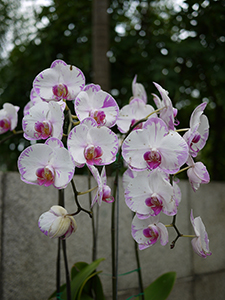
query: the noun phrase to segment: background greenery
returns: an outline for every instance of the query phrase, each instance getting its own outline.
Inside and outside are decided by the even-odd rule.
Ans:
[[[110,46],[107,55],[110,62],[111,92],[121,107],[127,103],[132,94],[131,85],[134,75],[138,74],[138,81],[145,85],[148,96],[148,103],[153,104],[151,93],[157,92],[152,82],[157,82],[169,91],[169,95],[175,106],[179,109],[178,118],[182,127],[188,127],[190,115],[194,108],[203,101],[209,102],[205,111],[210,121],[210,136],[206,146],[197,158],[206,164],[212,180],[225,180],[225,174],[222,169],[225,164],[224,152],[225,138],[223,131],[225,116],[224,86],[225,70],[224,66],[225,44],[225,1],[205,0],[198,1],[188,0],[180,7],[175,7],[168,1],[132,1],[110,0],[108,12],[110,19],[109,35],[110,39]],[[21,121],[24,106],[29,100],[29,95],[34,77],[41,71],[49,67],[52,61],[59,58],[80,68],[84,73],[88,82],[92,82],[93,75],[92,64],[92,1],[64,0],[54,0],[50,6],[43,7],[41,11],[36,11],[33,19],[36,29],[35,34],[29,20],[25,14],[21,16],[18,12],[20,1],[10,0],[11,1],[0,0],[1,18],[0,31],[1,51],[7,42],[9,32],[14,46],[7,56],[1,55],[0,60],[0,108],[4,102],[8,102],[21,107],[19,114]],[[21,150],[30,144],[20,136],[1,145],[0,165],[2,170],[16,170],[16,160]],[[20,129],[20,121],[17,129]]]

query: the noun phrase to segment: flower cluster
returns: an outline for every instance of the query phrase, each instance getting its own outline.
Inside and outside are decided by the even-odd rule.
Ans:
[[[160,213],[175,217],[181,198],[181,192],[174,176],[183,170],[184,164],[191,186],[195,192],[200,185],[209,182],[209,175],[203,163],[194,161],[198,153],[204,146],[208,137],[209,129],[208,119],[204,114],[206,103],[201,103],[193,112],[190,119],[190,126],[182,136],[176,128],[179,124],[177,120],[177,111],[167,93],[159,84],[153,83],[161,96],[153,94],[153,98],[156,109],[151,105],[147,104],[147,96],[144,86],[137,82],[137,76],[133,79],[132,86],[133,95],[128,104],[119,109],[116,100],[108,93],[102,90],[99,85],[91,84],[86,84],[84,74],[76,66],[66,64],[63,60],[55,60],[50,67],[39,73],[33,81],[33,87],[30,94],[30,100],[25,107],[22,123],[24,138],[32,142],[30,146],[23,151],[18,159],[18,167],[22,180],[29,184],[48,186],[52,185],[59,190],[65,188],[73,179],[76,169],[87,166],[97,183],[97,188],[91,206],[97,202],[100,206],[102,202],[110,203],[114,201],[110,188],[107,184],[107,179],[105,167],[116,160],[117,155],[121,155],[127,168],[123,176],[123,182],[126,204],[135,214],[131,227],[132,235],[141,250],[155,244],[159,240],[162,245],[166,245],[168,241],[168,233],[167,228],[160,220]],[[39,229],[51,238],[59,237],[66,238],[76,230],[77,226],[73,217],[62,206],[54,205],[49,211],[42,214],[39,220]],[[191,212],[191,220],[195,233],[192,243],[194,251],[202,257],[210,255],[207,236],[204,226],[200,218],[194,219]],[[0,133],[15,129],[17,122],[17,113],[19,108],[6,102],[0,112]],[[112,129],[116,125],[122,137],[121,152],[117,134]],[[69,106],[74,108],[72,113]]]
[[[181,199],[181,192],[178,185],[174,180],[174,176],[183,170],[187,170],[187,175],[194,191],[198,189],[201,184],[209,182],[209,175],[206,168],[202,162],[193,162],[198,153],[204,146],[208,137],[209,129],[208,119],[203,113],[207,103],[205,102],[199,105],[193,112],[190,119],[190,128],[188,128],[183,136],[178,133],[182,130],[176,130],[176,126],[180,123],[176,120],[177,113],[177,109],[173,107],[167,91],[162,88],[159,84],[154,83],[161,97],[153,94],[154,99],[159,115],[149,108],[145,102],[146,96],[143,86],[140,89],[140,84],[136,87],[139,91],[138,95],[134,92],[133,98],[128,105],[121,109],[121,113],[118,119],[119,129],[123,134],[126,128],[128,132],[122,146],[122,155],[128,167],[127,171],[123,174],[123,182],[125,193],[125,200],[127,205],[135,214],[132,223],[132,236],[139,245],[139,249],[144,249],[155,244],[159,239],[163,246],[168,243],[168,232],[166,226],[160,222],[160,212],[169,216],[175,216]],[[203,257],[211,254],[208,247],[208,242],[203,243],[206,239],[207,235],[203,224],[199,225],[200,221],[194,221],[192,214],[191,221],[194,227],[196,236],[192,242],[193,248],[196,253]],[[140,109],[139,113],[135,112],[135,120],[127,117],[133,109],[138,107],[139,104]],[[135,91],[136,79],[133,83],[133,91]],[[126,122],[127,127],[123,126]],[[187,167],[183,168],[186,163]]]

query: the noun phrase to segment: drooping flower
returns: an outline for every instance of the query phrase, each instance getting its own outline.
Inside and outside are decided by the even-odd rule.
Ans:
[[[98,187],[96,194],[92,201],[92,206],[97,202],[99,205],[100,206],[102,202],[103,201],[107,203],[112,203],[114,200],[113,196],[111,194],[111,189],[107,184],[107,180],[105,166],[103,166],[101,173],[101,175],[100,175],[98,170],[95,166],[91,165],[87,165],[90,170],[96,181],[97,181]]]
[[[19,107],[17,106],[15,106],[9,103],[4,103],[3,105],[3,109],[0,110],[0,134],[2,134],[8,131],[10,131],[14,130],[17,125],[18,121],[18,113]]]
[[[137,213],[138,218],[147,218],[150,216],[154,216],[158,215],[161,211],[167,215],[175,215],[177,212],[177,206],[175,201],[173,197],[174,191],[173,187],[167,179],[168,175],[162,171],[158,169],[151,171],[132,172],[128,169],[123,176],[125,192],[125,200],[128,207],[133,211]]]
[[[18,159],[18,168],[21,175],[21,180],[29,184],[49,186],[52,185],[56,188],[60,189],[65,188],[72,178],[74,174],[75,166],[73,161],[68,151],[60,140],[56,138],[50,138],[43,144],[35,144],[25,149],[20,155]]]
[[[175,122],[175,118],[177,114],[177,109],[173,107],[171,100],[168,95],[169,93],[158,84],[154,82],[153,82],[156,87],[161,95],[162,101],[157,95],[153,94],[153,99],[158,109],[162,109],[160,111],[160,117],[167,125],[169,130],[174,130],[174,125],[178,125],[179,123]]]
[[[190,155],[187,163],[190,167],[187,171],[187,175],[189,179],[189,181],[191,185],[193,190],[196,191],[199,189],[200,185],[201,184],[205,184],[209,183],[210,179],[209,173],[208,172],[205,166],[202,162],[196,162],[196,164]]]
[[[168,242],[168,233],[167,229],[164,224],[162,224],[159,220],[159,216],[152,216],[146,219],[140,219],[135,215],[132,222],[132,235],[134,239],[138,244],[140,250],[146,249],[147,248],[153,245],[159,240],[160,240],[161,245],[165,246]]]
[[[61,206],[55,205],[54,204],[49,211],[44,213],[40,216],[38,221],[38,225],[41,231],[47,236],[51,238],[61,238],[65,239],[69,237],[72,233],[76,231],[77,227],[77,225],[75,219],[71,216],[69,216],[67,210]]]
[[[29,140],[35,140],[46,139],[50,137],[55,137],[61,140],[63,132],[63,127],[64,115],[62,109],[58,103],[52,101],[47,103],[42,101],[42,103],[35,104],[27,113],[24,117],[22,121],[22,125],[24,132],[24,137]]]
[[[191,209],[191,214],[190,216],[191,222],[195,232],[196,237],[191,240],[193,241],[191,241],[194,252],[200,256],[204,258],[205,258],[208,256],[212,255],[212,253],[209,249],[209,242],[208,235],[206,231],[205,227],[200,216],[195,218],[193,216],[193,212]]]
[[[183,136],[183,137],[186,141],[189,147],[189,151],[191,155],[191,156],[196,157],[198,153],[205,145],[208,138],[209,132],[209,124],[208,119],[203,113],[205,108],[207,104],[205,101],[195,108],[195,109],[192,113],[190,120],[190,128]]]
[[[85,119],[77,126],[72,129],[68,136],[67,145],[68,145],[68,149],[72,156],[77,166],[80,167],[85,164],[94,165],[106,165],[111,163],[115,161],[118,150],[118,139],[115,133],[105,126],[99,128],[97,123],[94,119],[89,117]]]
[[[110,128],[115,125],[118,116],[119,108],[114,98],[108,93],[102,90],[99,85],[89,84],[80,92],[76,98],[74,105],[75,111],[77,116],[80,121],[88,117],[94,118],[99,126],[106,126]]]
[[[50,100],[58,101],[62,99],[67,100],[74,100],[80,91],[84,88],[85,82],[85,78],[81,70],[76,67],[71,65],[67,65],[63,60],[56,60],[51,64],[50,68],[46,69],[38,74],[34,80],[33,85],[35,91],[39,96],[42,99],[46,101],[52,101]]]
[[[126,105],[120,110],[118,118],[116,123],[120,132],[123,133],[127,133],[131,126],[132,126],[138,121],[142,119],[147,117],[148,115],[154,112],[154,108],[150,105],[146,104],[143,100],[136,98],[135,98],[127,105]],[[135,129],[141,129],[143,126],[144,122],[142,122],[135,127]],[[156,114],[152,114],[151,117],[157,117],[157,115]]]
[[[168,131],[168,128],[164,121],[159,118],[151,118],[143,125],[143,129],[137,130],[130,133],[125,140],[122,146],[122,155],[124,159],[128,164],[131,168],[141,170],[149,169],[151,170],[155,169],[159,167],[162,170],[167,173],[173,174],[177,172],[183,164],[187,161],[188,153],[188,147],[185,141],[177,132],[173,131]]]
[[[147,102],[147,95],[144,87],[141,83],[137,83],[137,76],[136,74],[132,82],[132,88],[133,98],[137,98],[142,100],[146,105]]]

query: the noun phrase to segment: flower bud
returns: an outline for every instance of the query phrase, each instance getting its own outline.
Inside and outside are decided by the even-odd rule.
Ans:
[[[58,237],[64,238],[64,239],[69,237],[72,233],[76,231],[77,227],[76,221],[75,220],[72,216],[68,215],[68,213],[66,209],[60,206],[56,205],[51,207],[51,209],[47,212],[43,213],[40,217],[38,223],[38,225],[40,229],[45,235],[50,237],[51,238],[60,238]]]

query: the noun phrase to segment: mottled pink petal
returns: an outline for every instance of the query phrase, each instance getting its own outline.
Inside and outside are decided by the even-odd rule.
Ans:
[[[74,105],[75,110],[78,117],[80,121],[90,116],[94,118],[98,124],[99,127],[104,125],[108,127],[112,127],[115,123],[119,112],[119,108],[114,98],[108,93],[98,88],[100,87],[93,84],[85,86],[84,90],[80,92],[76,98]]]
[[[136,74],[132,82],[132,90],[133,96],[134,98],[138,98],[144,101],[144,103],[147,103],[147,95],[144,87],[141,83],[137,83],[137,76]]]
[[[74,100],[77,95],[84,87],[85,83],[85,79],[83,73],[76,67],[71,65],[67,65],[64,61],[60,60],[55,60],[52,64],[50,68],[46,69],[37,75],[33,83],[34,90],[39,96],[41,98],[46,101],[52,101],[50,100],[58,101],[62,99],[70,100]]]
[[[129,104],[124,106],[119,112],[118,118],[116,123],[120,132],[125,133],[129,130],[131,126],[132,126],[138,121],[142,119],[147,117],[150,114],[154,112],[154,108],[150,105],[147,105],[143,100],[136,98],[129,103]],[[144,123],[140,123],[139,127],[137,128],[141,128]],[[157,117],[156,114],[152,114],[151,117]]]

